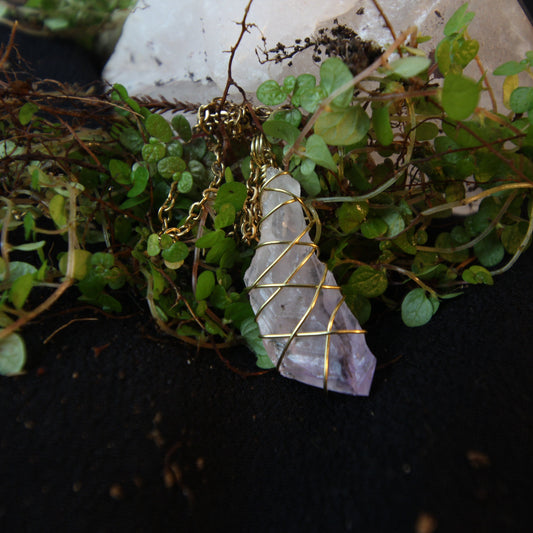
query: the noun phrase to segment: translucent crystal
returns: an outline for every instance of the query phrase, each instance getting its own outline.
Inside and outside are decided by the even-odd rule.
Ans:
[[[302,207],[298,200],[300,193],[300,184],[288,174],[281,174],[278,169],[268,168],[266,176],[266,185],[261,193],[262,221],[260,227],[260,241],[244,278],[267,353],[274,364],[279,364],[281,375],[315,386],[353,395],[368,395],[376,362],[367,345],[359,323],[343,300],[333,275],[317,257],[316,249],[309,235],[307,223]]]

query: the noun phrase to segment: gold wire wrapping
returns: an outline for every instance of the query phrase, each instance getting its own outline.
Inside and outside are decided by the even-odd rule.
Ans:
[[[298,196],[288,191],[268,186],[273,180],[287,172],[280,171],[267,180],[266,175],[269,168],[275,169],[275,159],[269,144],[263,135],[255,135],[251,145],[251,173],[247,183],[247,197],[241,215],[241,236],[243,241],[249,245],[259,240],[261,225],[279,209],[294,202],[301,206],[307,226],[293,241],[270,241],[257,244],[258,248],[273,245],[286,245],[286,247],[271,264],[266,267],[248,289],[275,288],[274,293],[270,295],[256,312],[256,320],[268,305],[275,305],[275,298],[285,288],[303,288],[314,290],[312,300],[292,331],[281,333],[264,333],[262,339],[287,339],[277,363],[278,371],[292,342],[299,338],[325,336],[323,371],[323,387],[327,392],[330,363],[330,348],[332,335],[365,334],[363,329],[334,329],[335,318],[344,302],[339,286],[325,283],[328,272],[326,264],[318,284],[291,283],[291,281],[313,256],[318,254],[318,245],[302,239],[313,230],[317,241],[320,235],[320,221],[315,210]],[[157,213],[162,226],[159,235],[169,235],[176,241],[188,234],[199,220],[208,204],[214,197],[224,177],[224,166],[222,144],[222,134],[233,140],[251,136],[256,130],[247,106],[234,104],[216,99],[210,103],[200,107],[198,111],[198,122],[194,129],[208,134],[208,147],[215,155],[215,160],[211,168],[213,176],[211,183],[202,193],[202,198],[191,205],[186,220],[178,227],[169,227],[173,209],[177,196],[177,182],[172,183],[167,197]],[[314,310],[322,291],[336,290],[341,296],[330,316],[325,329],[313,331],[299,331]],[[261,279],[280,262],[282,258],[297,246],[309,247],[309,251],[289,276],[282,283],[261,283]],[[261,195],[268,191],[285,193],[291,197],[264,215],[261,212]],[[270,111],[257,107],[254,111],[256,117],[264,120]]]
[[[275,305],[275,299],[284,288],[301,288],[314,290],[313,298],[294,328],[290,331],[277,333],[265,333],[260,336],[265,339],[287,339],[277,363],[278,371],[292,342],[299,337],[320,336],[325,336],[324,360],[323,369],[323,387],[327,391],[329,374],[331,337],[335,335],[354,334],[365,334],[363,329],[334,329],[335,318],[344,301],[342,294],[330,317],[325,329],[313,331],[300,331],[304,323],[314,310],[322,290],[336,290],[340,292],[340,287],[336,285],[329,285],[325,283],[328,270],[325,264],[319,284],[312,284],[290,283],[296,275],[318,251],[318,247],[314,242],[301,240],[316,227],[320,228],[320,222],[315,212],[312,211],[300,197],[288,191],[269,186],[272,181],[283,175],[289,175],[288,172],[279,171],[266,180],[266,172],[268,168],[262,164],[261,171],[262,182],[259,191],[259,196],[265,192],[278,192],[291,196],[286,201],[278,205],[262,216],[258,224],[258,235],[262,224],[278,210],[292,203],[298,203],[303,210],[306,223],[305,229],[299,233],[297,237],[290,241],[276,240],[259,243],[257,248],[275,245],[285,245],[286,247],[270,265],[266,265],[264,269],[248,287],[248,290],[272,288],[276,289],[262,304],[256,311],[256,320],[268,305]],[[309,251],[285,280],[279,283],[262,283],[261,280],[296,246],[308,247]],[[261,156],[254,158],[254,149],[258,148],[257,142],[252,148],[252,161],[261,161]]]

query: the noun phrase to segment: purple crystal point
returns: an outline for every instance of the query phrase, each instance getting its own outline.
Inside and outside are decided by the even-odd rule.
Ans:
[[[376,363],[375,358],[368,348],[359,323],[344,301],[333,275],[317,257],[316,248],[309,235],[307,223],[299,200],[300,184],[289,175],[271,167],[266,174],[265,185],[261,194],[261,205],[263,216],[260,227],[260,240],[244,279],[267,353],[282,375],[315,386],[338,392],[355,395],[368,395]]]

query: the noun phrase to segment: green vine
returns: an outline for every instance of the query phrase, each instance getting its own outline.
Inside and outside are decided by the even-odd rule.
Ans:
[[[533,87],[521,84],[524,77],[533,78],[533,52],[499,67],[493,74],[503,77],[503,113],[499,111],[478,56],[478,43],[467,34],[473,15],[464,4],[447,22],[433,62],[417,45],[423,40],[413,27],[398,36],[387,50],[355,74],[339,56],[322,61],[319,80],[312,73],[288,77],[280,84],[272,79],[259,86],[256,97],[271,110],[262,127],[278,160],[302,185],[307,203],[320,220],[320,255],[335,275],[350,307],[363,324],[370,318],[374,301],[399,309],[407,327],[427,324],[443,300],[457,296],[468,284],[493,284],[494,277],[510,268],[529,245],[533,231]],[[254,252],[239,239],[238,224],[247,193],[250,139],[224,140],[225,180],[201,214],[192,232],[179,240],[162,233],[158,212],[172,188],[178,193],[169,222],[178,228],[211,181],[215,155],[207,149],[211,140],[207,133],[190,127],[186,117],[176,113],[170,122],[152,110],[177,110],[171,103],[131,98],[123,86],[115,85],[105,97],[82,94],[62,85],[26,84],[11,80],[3,64],[6,50],[0,63],[8,81],[1,87],[0,156],[1,218],[0,305],[0,373],[13,374],[24,368],[25,348],[19,330],[53,305],[65,291],[75,287],[81,300],[109,312],[120,313],[124,294],[132,289],[143,296],[154,320],[163,331],[195,346],[219,349],[245,341],[256,355],[259,367],[270,368],[241,278]],[[32,295],[37,287],[50,291],[47,298],[32,309]],[[478,80],[467,76],[462,71],[473,61],[481,68]],[[478,103],[484,90],[491,94],[492,110],[482,108]],[[456,215],[454,208],[476,205],[467,215]]]

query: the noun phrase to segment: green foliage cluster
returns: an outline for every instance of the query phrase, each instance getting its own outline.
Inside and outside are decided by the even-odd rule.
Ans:
[[[70,280],[79,290],[80,300],[97,306],[108,312],[120,312],[122,308],[119,296],[125,286],[133,287],[145,297],[153,317],[165,331],[199,346],[212,347],[211,338],[217,336],[216,347],[230,345],[241,337],[258,346],[258,331],[239,276],[235,276],[249,257],[251,251],[239,249],[238,240],[229,234],[246,197],[246,185],[234,180],[229,169],[212,206],[215,213],[212,229],[200,226],[184,240],[176,240],[167,234],[160,235],[161,223],[157,214],[174,182],[178,195],[168,223],[178,226],[187,215],[191,204],[199,200],[212,178],[210,167],[215,157],[208,149],[205,136],[194,135],[185,116],[175,115],[171,122],[141,106],[128,95],[124,87],[116,84],[108,100],[114,114],[111,128],[85,129],[65,137],[65,121],[51,122],[33,101],[20,102],[18,109],[12,110],[12,119],[1,124],[5,140],[0,143],[0,155],[3,165],[3,204],[0,209],[3,231],[0,264],[0,318],[5,329],[21,317],[34,289],[41,286],[59,289]],[[21,355],[0,370],[4,373],[18,371],[25,357]],[[23,347],[22,339],[13,331],[1,345]],[[266,365],[264,350],[258,349],[259,362]],[[18,142],[29,129],[37,135]],[[24,243],[17,245],[10,244],[11,235]],[[49,138],[57,139],[50,149]],[[198,254],[205,255],[198,263]]]
[[[0,17],[11,20],[17,20],[24,29],[33,32],[41,31],[72,38],[92,49],[94,40],[104,30],[115,26],[120,27],[126,15],[135,4],[135,0],[26,0],[22,2],[13,3],[0,0]]]
[[[420,326],[431,320],[443,299],[454,297],[468,284],[492,284],[494,276],[507,270],[530,243],[532,233],[533,145],[533,88],[520,84],[520,76],[533,77],[533,51],[520,62],[507,62],[493,73],[504,77],[504,113],[479,107],[480,94],[488,90],[482,73],[477,80],[464,74],[464,69],[477,58],[478,43],[467,34],[473,16],[464,4],[448,21],[433,63],[417,46],[423,37],[399,48],[400,58],[378,62],[354,78],[341,59],[332,57],[321,64],[319,81],[311,73],[287,77],[281,85],[271,79],[260,86],[256,94],[261,102],[273,108],[263,127],[277,157],[302,185],[307,201],[321,221],[320,253],[340,284],[348,304],[362,323],[369,319],[374,301],[399,308],[406,326]],[[132,287],[146,299],[150,312],[162,330],[192,344],[219,349],[244,340],[255,353],[259,367],[270,367],[241,278],[254,251],[241,243],[237,224],[246,198],[250,139],[235,141],[228,155],[224,180],[190,232],[176,239],[171,231],[162,233],[158,212],[172,188],[178,193],[167,224],[179,228],[212,180],[215,156],[208,148],[211,138],[177,114],[170,122],[132,99],[123,87],[115,86],[105,101],[107,122],[99,126],[67,125],[60,112],[50,117],[50,97],[39,101],[34,95],[18,96],[0,123],[2,254],[0,266],[0,374],[19,372],[24,363],[24,343],[17,330],[74,284],[82,300],[110,312],[121,312],[121,294]],[[33,293],[41,286],[55,290],[38,308],[30,309]],[[452,209],[473,204],[479,207],[465,216],[454,216]]]
[[[334,57],[321,64],[319,82],[310,74],[286,78],[281,85],[272,79],[260,85],[256,95],[267,106],[283,106],[268,119],[263,129],[273,143],[278,143],[290,171],[299,180],[321,217],[323,243],[320,248],[340,283],[350,306],[362,323],[370,317],[372,299],[380,298],[389,305],[393,286],[406,283],[414,287],[402,298],[401,313],[406,326],[419,326],[428,322],[437,310],[442,299],[456,296],[465,284],[493,284],[493,276],[507,270],[530,242],[533,225],[531,217],[533,177],[532,151],[533,88],[519,85],[520,72],[532,76],[533,52],[528,52],[524,60],[505,63],[493,73],[506,76],[503,89],[506,114],[478,107],[482,92],[492,89],[484,84],[484,72],[476,80],[464,74],[465,68],[478,57],[479,43],[468,36],[468,26],[474,15],[464,3],[446,24],[443,38],[436,48],[435,64],[416,46],[400,46],[401,57],[354,79],[345,63]],[[463,217],[453,217],[453,208],[476,203],[478,209]],[[440,87],[436,83],[438,75],[444,78]]]

